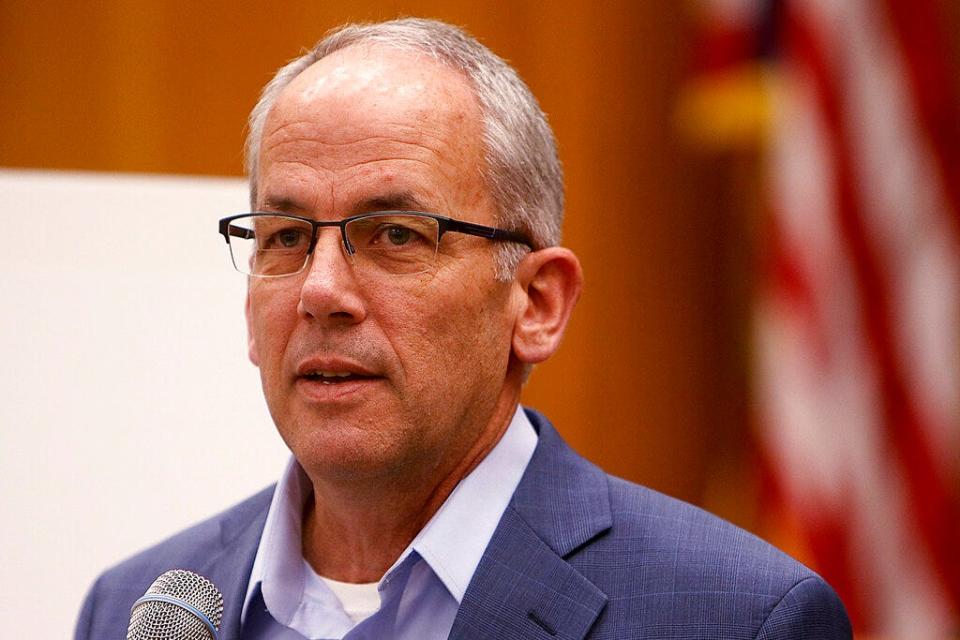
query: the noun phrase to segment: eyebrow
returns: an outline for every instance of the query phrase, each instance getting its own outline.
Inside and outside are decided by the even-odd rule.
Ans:
[[[378,195],[365,198],[353,204],[348,211],[341,211],[342,214],[352,215],[369,212],[395,210],[409,210],[434,213],[433,208],[426,204],[408,190],[382,193]],[[307,213],[309,208],[293,198],[267,196],[260,208],[290,213]]]
[[[390,192],[365,199],[357,203],[353,208],[353,213],[364,213],[372,211],[395,210],[408,210],[427,211],[431,209],[422,202],[410,191],[399,191],[395,192]]]
[[[257,208],[268,211],[277,211],[287,213],[301,213],[306,209],[292,198],[282,197],[265,197],[262,202]]]

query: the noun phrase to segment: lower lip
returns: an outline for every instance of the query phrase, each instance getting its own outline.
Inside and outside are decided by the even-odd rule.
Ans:
[[[295,385],[298,392],[308,399],[317,402],[328,402],[349,399],[353,396],[368,390],[379,382],[380,378],[368,378],[352,379],[339,382],[325,382],[308,378],[297,378]]]

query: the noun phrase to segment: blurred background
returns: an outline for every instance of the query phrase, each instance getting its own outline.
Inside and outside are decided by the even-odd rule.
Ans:
[[[272,73],[339,23],[411,15],[440,18],[462,26],[517,68],[540,101],[557,135],[567,183],[565,242],[582,258],[586,290],[560,354],[535,372],[523,401],[547,414],[574,447],[609,471],[707,508],[779,545],[824,575],[845,601],[860,636],[949,637],[960,628],[960,176],[960,3],[946,0],[752,0],[467,3],[454,0],[248,3],[102,0],[88,3],[0,0],[0,168],[239,178],[247,114]],[[0,192],[4,223],[34,214],[11,210]],[[243,333],[239,308],[231,331]]]

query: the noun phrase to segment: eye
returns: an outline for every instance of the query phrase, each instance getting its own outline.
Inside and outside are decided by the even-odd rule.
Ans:
[[[384,229],[383,233],[387,240],[393,245],[398,246],[406,244],[412,240],[414,236],[414,232],[408,228],[397,225],[392,225]]]
[[[425,250],[429,252],[436,250],[438,228],[435,219],[425,216],[386,213],[359,217],[350,221],[345,229],[351,246],[362,252],[372,252],[396,254],[396,256],[409,255]]]
[[[284,248],[291,248],[296,246],[304,240],[304,234],[302,231],[295,229],[287,229],[276,234],[277,243]]]
[[[268,235],[263,244],[263,249],[295,249],[304,246],[308,240],[308,235],[304,230],[292,227],[279,230]]]

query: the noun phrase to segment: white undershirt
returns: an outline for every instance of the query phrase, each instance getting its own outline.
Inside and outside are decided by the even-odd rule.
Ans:
[[[330,589],[339,600],[346,614],[352,619],[355,624],[371,616],[379,609],[381,602],[378,586],[378,582],[356,584],[337,581],[317,574],[309,564],[304,560],[305,569],[304,596],[319,598],[323,591],[323,585]]]

